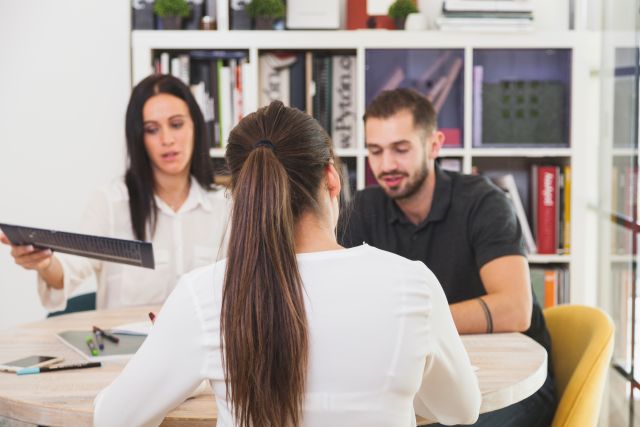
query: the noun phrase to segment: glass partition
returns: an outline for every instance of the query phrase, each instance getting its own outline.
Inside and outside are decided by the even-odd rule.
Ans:
[[[600,261],[600,305],[608,311],[615,324],[615,345],[606,400],[603,413],[605,425],[618,426],[632,426],[640,424],[636,409],[640,400],[640,329],[637,324],[638,314],[638,239],[640,228],[638,217],[638,80],[639,73],[638,27],[638,0],[625,0],[604,3],[601,76],[601,91],[600,174],[600,201],[597,208],[600,219],[599,247]]]

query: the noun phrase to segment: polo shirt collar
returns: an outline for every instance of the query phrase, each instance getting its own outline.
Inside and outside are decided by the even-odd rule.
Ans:
[[[436,182],[431,209],[425,221],[418,225],[419,227],[429,222],[435,222],[443,220],[446,216],[448,210],[451,203],[452,193],[452,178],[441,169],[436,162],[435,166]],[[393,223],[399,221],[410,222],[392,198],[387,197],[387,206],[386,206],[388,222]]]

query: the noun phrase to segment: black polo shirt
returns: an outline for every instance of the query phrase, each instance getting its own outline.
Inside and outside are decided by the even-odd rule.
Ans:
[[[484,177],[465,175],[442,170],[436,166],[436,182],[432,206],[427,218],[417,226],[411,223],[393,200],[388,197],[380,187],[371,187],[356,193],[352,208],[347,210],[341,222],[339,236],[342,245],[349,247],[360,245],[364,242],[372,246],[398,254],[412,260],[420,260],[428,266],[440,281],[450,304],[478,297],[487,294],[478,272],[483,265],[496,258],[509,255],[526,255],[521,231],[514,208],[504,193]],[[526,334],[550,351],[550,340],[540,308],[534,300],[531,325]]]

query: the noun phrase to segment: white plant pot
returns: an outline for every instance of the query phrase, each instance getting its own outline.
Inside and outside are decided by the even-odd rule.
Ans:
[[[407,16],[405,23],[405,30],[427,30],[427,21],[426,16],[419,12],[417,13],[412,13]]]

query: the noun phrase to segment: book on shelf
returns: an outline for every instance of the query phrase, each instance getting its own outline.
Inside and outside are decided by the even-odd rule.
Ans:
[[[169,74],[170,72],[170,54],[167,52],[162,52],[160,55],[155,68],[157,73],[164,74]]]
[[[475,12],[524,12],[533,13],[533,0],[445,0],[443,4],[443,9],[447,11],[466,12],[470,11]]]
[[[272,102],[278,100],[282,102],[286,105],[291,105],[290,100],[290,68],[299,58],[294,53],[288,52],[280,52],[276,53],[264,53],[259,56],[259,105],[264,106],[268,105]]]
[[[544,308],[556,306],[558,302],[558,270],[546,270],[544,273]]]
[[[571,249],[570,239],[571,209],[571,166],[535,165],[531,169],[531,184],[532,188],[531,195],[532,213],[535,238],[539,254],[568,254]]]
[[[315,94],[316,90],[315,84],[313,78],[313,52],[307,51],[304,56],[305,60],[305,83],[304,87],[306,88],[305,105],[305,110],[309,115],[313,115],[313,98]]]
[[[220,144],[222,148],[226,147],[227,139],[233,125],[232,123],[233,117],[232,111],[233,107],[233,102],[228,102],[232,100],[231,74],[230,67],[224,65],[222,61],[217,61],[218,81],[218,91],[221,102],[219,104],[220,136]],[[227,103],[223,101],[227,99]]]
[[[222,147],[230,131],[247,112],[246,101],[246,94],[251,90],[247,87],[248,73],[248,55],[247,51],[231,50],[193,50],[188,51],[156,52],[154,60],[154,70],[161,73],[170,73],[184,81],[190,88],[203,114],[207,127],[208,139],[212,147]]]
[[[188,54],[181,54],[170,59],[170,73],[175,77],[180,79],[185,85],[190,86],[190,59]]]
[[[534,216],[534,223],[538,252],[541,254],[556,254],[558,246],[557,220],[558,216],[558,167],[554,166],[540,165],[534,165],[532,168],[532,184],[534,189],[532,192],[532,205]]]
[[[332,93],[331,89],[332,74],[331,57],[327,55],[314,55],[313,62],[313,78],[316,90],[313,99],[313,116],[329,134],[331,131],[331,118],[332,114],[331,109],[332,104],[331,99]]]
[[[561,222],[563,225],[563,252],[567,254],[571,252],[571,210],[572,190],[571,167],[570,165],[566,165],[563,170],[564,188],[564,193],[563,197],[564,199],[563,210],[560,212],[562,216]]]
[[[542,308],[552,307],[561,304],[566,304],[570,302],[569,281],[569,272],[568,268],[551,266],[547,267],[531,266],[530,271],[530,275],[532,291],[535,299]]]
[[[527,216],[520,197],[514,176],[511,174],[507,174],[492,179],[494,183],[506,193],[513,204],[527,249],[530,254],[534,254],[538,251],[536,244]]]
[[[286,11],[286,26],[290,29],[338,29],[340,26],[340,12],[341,0],[327,0],[319,1],[297,0],[287,0]]]
[[[475,173],[481,173],[493,181],[495,185],[507,192],[513,202],[528,252],[534,254],[556,255],[569,254],[571,249],[570,236],[571,212],[571,190],[570,177],[571,169],[569,165],[562,166],[543,164],[532,164],[530,169],[493,167],[487,168],[474,166]]]
[[[295,54],[296,58],[295,62],[289,67],[289,97],[290,99],[289,106],[296,108],[302,111],[306,111],[307,106],[306,103],[306,68],[305,53],[297,52]]]
[[[219,138],[219,130],[218,132],[219,121],[217,114],[218,104],[219,100],[217,94],[217,68],[209,61],[194,61],[190,61],[190,88],[203,114],[207,130],[207,136],[209,143],[213,146],[217,145],[216,142]]]
[[[444,31],[457,31],[480,32],[503,32],[530,31],[534,29],[532,20],[511,19],[501,18],[488,19],[468,18],[456,18],[440,16],[436,20],[436,24],[439,30]]]
[[[261,53],[259,58],[260,92],[259,106],[264,106],[277,99],[289,106],[305,111],[316,119],[331,136],[336,149],[352,149],[356,147],[357,136],[356,95],[356,56],[352,54],[334,54],[330,52],[319,52],[282,51]]]
[[[507,20],[503,22],[528,22],[533,20],[533,16],[531,13],[523,12],[452,12],[444,10],[443,11],[441,16],[445,18],[456,19],[482,20]]]
[[[333,141],[335,147],[341,149],[351,149],[356,148],[356,131],[357,127],[356,96],[356,57],[353,55],[333,55],[331,64],[332,70],[331,95],[332,99],[331,112],[331,134]]]
[[[473,107],[472,112],[472,146],[477,147],[482,145],[482,104],[483,100],[482,95],[482,88],[484,71],[484,67],[481,65],[474,65],[472,73],[472,103]]]

